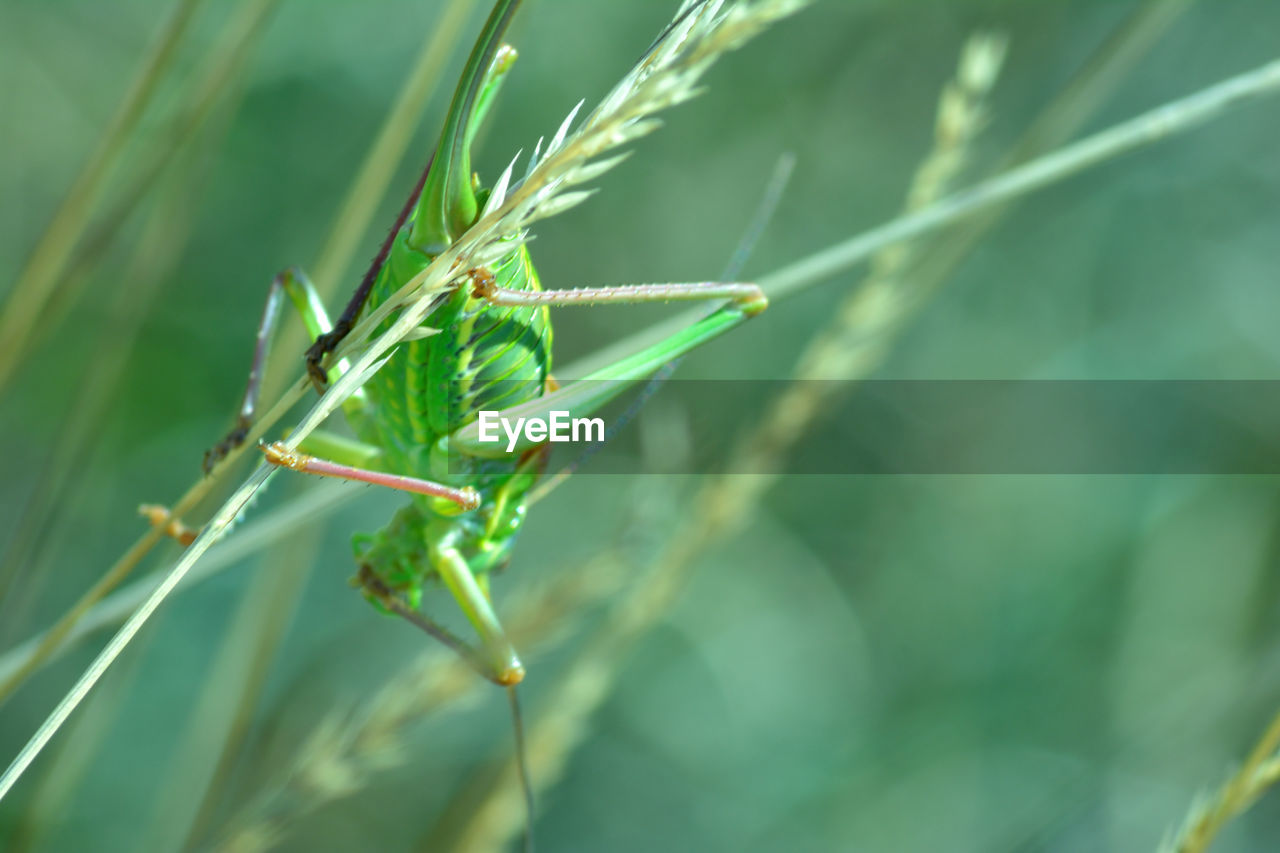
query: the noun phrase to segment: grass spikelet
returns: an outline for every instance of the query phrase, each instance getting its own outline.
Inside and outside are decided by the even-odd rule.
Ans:
[[[1228,823],[1245,812],[1270,788],[1280,779],[1280,715],[1276,715],[1243,764],[1221,788],[1194,801],[1178,831],[1165,837],[1157,853],[1203,853],[1208,850],[1217,836]]]

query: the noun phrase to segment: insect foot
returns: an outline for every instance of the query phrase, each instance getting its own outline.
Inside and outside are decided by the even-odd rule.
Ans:
[[[333,330],[319,335],[305,353],[305,361],[308,374],[313,386],[317,392],[323,394],[328,386],[328,377],[322,362],[351,331],[350,324],[346,323],[341,318]]]
[[[251,422],[247,419],[242,417],[237,419],[236,426],[222,439],[216,444],[205,452],[202,464],[202,470],[206,475],[233,450],[241,446],[244,442],[251,427]]]
[[[495,677],[495,681],[501,686],[507,687],[514,686],[522,682],[526,673],[524,666],[520,663],[513,666],[508,666],[500,670]]]
[[[768,297],[764,293],[757,285],[750,285],[751,292],[748,296],[744,298],[740,304],[744,315],[748,317],[753,317],[765,311],[769,305]]]

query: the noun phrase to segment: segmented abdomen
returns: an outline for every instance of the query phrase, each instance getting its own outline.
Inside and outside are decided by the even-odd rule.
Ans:
[[[476,420],[480,410],[497,410],[525,402],[543,395],[551,365],[551,329],[546,307],[494,307],[472,294],[470,284],[464,284],[425,320],[427,326],[440,332],[418,340],[402,342],[388,361],[366,386],[373,404],[378,406],[379,442],[398,469],[421,477],[433,474],[425,469],[425,451],[437,440]],[[371,294],[370,306],[380,304],[427,265],[431,259],[398,241]],[[541,290],[539,280],[523,245],[489,269],[498,287],[523,290]]]

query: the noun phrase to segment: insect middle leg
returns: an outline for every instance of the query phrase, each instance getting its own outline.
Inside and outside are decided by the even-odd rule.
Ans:
[[[281,442],[274,442],[261,448],[269,463],[298,472],[384,486],[402,491],[440,498],[457,505],[459,511],[469,511],[480,507],[481,499],[477,491],[472,487],[455,488],[431,481],[354,466],[321,458],[289,449]]]

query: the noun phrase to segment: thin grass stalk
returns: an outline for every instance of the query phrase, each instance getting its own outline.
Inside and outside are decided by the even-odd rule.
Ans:
[[[89,590],[52,626],[45,632],[29,654],[0,681],[0,703],[13,693],[30,675],[36,671],[62,646],[75,627],[92,608],[123,581],[157,544],[169,540],[166,526],[154,524],[130,546]],[[258,439],[303,397],[309,386],[300,378],[250,432],[244,446],[231,451],[223,462],[227,465],[252,448]],[[186,517],[223,481],[224,475],[216,473],[195,482],[173,506],[171,512],[174,518]],[[253,494],[242,495],[235,512],[227,515],[228,506],[217,517],[221,530],[231,527]],[[156,596],[162,587],[172,589],[167,578],[154,588],[151,595]],[[258,483],[264,482],[269,472],[257,471],[255,477]],[[212,542],[207,539],[199,553],[203,554]]]
[[[265,31],[266,25],[280,0],[242,0],[206,57],[192,89],[191,103],[164,131],[158,144],[144,155],[143,162],[134,168],[134,177],[116,195],[119,200],[107,210],[74,253],[70,253],[70,266],[57,284],[43,315],[39,317],[32,339],[33,343],[42,339],[58,326],[64,313],[76,302],[76,296],[114,242],[118,233],[149,194],[180,151],[197,139],[210,116],[243,73]]]
[[[1076,134],[1085,121],[1096,112],[1101,102],[1106,99],[1120,80],[1125,79],[1135,66],[1185,13],[1195,4],[1198,0],[1145,0],[1126,20],[1090,57],[1082,68],[1054,100],[1052,106],[1035,119],[1003,162],[1005,167],[1017,165],[1059,147]]]
[[[74,803],[86,776],[90,774],[104,745],[109,744],[123,710],[142,672],[144,654],[134,656],[105,680],[101,696],[74,721],[65,740],[57,745],[46,772],[40,773],[11,832],[6,833],[6,853],[56,849],[49,838],[67,825],[66,816],[74,811]],[[142,637],[140,649],[145,652],[154,640],[154,634]]]
[[[31,331],[71,257],[70,249],[78,243],[96,204],[153,97],[157,86],[168,70],[195,14],[203,0],[179,0],[143,59],[137,74],[109,122],[106,129],[33,249],[6,300],[0,318],[0,391],[4,388],[22,358]]]
[[[158,193],[166,194],[155,209],[172,211],[175,225],[170,229],[151,214],[121,279],[129,285],[109,288],[113,296],[105,311],[107,320],[96,327],[96,339],[89,348],[95,356],[87,362],[77,388],[68,396],[71,405],[44,471],[37,477],[35,491],[22,510],[14,538],[6,546],[0,562],[0,576],[13,577],[21,567],[23,576],[30,579],[23,589],[1,596],[0,623],[17,623],[16,614],[24,612],[40,591],[39,583],[52,575],[43,568],[56,558],[56,546],[65,534],[64,525],[59,525],[59,510],[69,502],[71,488],[82,481],[84,471],[92,464],[91,440],[96,438],[107,411],[118,398],[116,390],[133,349],[134,341],[157,292],[170,277],[190,236],[190,229],[176,226],[188,218],[176,212],[177,203],[171,196],[176,185],[194,196],[192,165],[201,154],[191,147],[204,148],[225,133],[226,116],[238,99],[238,77],[245,69],[240,62],[220,95],[220,118],[207,123],[207,129],[162,176]],[[0,690],[0,702],[8,691]]]
[[[213,110],[235,87],[234,83],[245,70],[247,61],[277,0],[245,0],[231,23],[225,28],[212,49],[194,96],[197,106],[190,115],[183,138],[189,141],[194,138]],[[156,528],[143,535],[47,632],[30,660],[0,682],[0,703],[4,702],[62,641],[76,623],[93,605],[125,579],[136,565],[163,537],[163,529]],[[17,537],[7,550],[1,574],[14,574],[23,568],[28,555],[36,552],[40,541]],[[218,481],[206,477],[194,485],[175,508],[175,515],[180,516],[190,512]],[[164,174],[171,158],[183,150],[181,146],[167,150],[157,163],[158,167],[148,180],[140,181],[137,186],[141,189],[149,187],[152,180]],[[42,488],[37,494],[47,502],[54,493]],[[29,512],[37,511],[41,503],[35,500]],[[147,193],[139,192],[134,196],[139,202]],[[13,598],[6,596],[8,606],[13,606]]]
[[[234,537],[224,540],[188,577],[187,588],[269,547],[281,537],[281,531],[293,529],[309,520],[323,522],[339,509],[365,493],[335,483],[318,485],[244,524]],[[51,662],[89,634],[110,627],[118,627],[154,589],[160,579],[154,576],[146,576],[135,580],[96,603],[46,659],[45,663]],[[46,635],[41,633],[0,655],[0,683],[6,682],[34,656],[36,649]]]
[[[201,835],[203,823],[209,819],[219,790],[239,752],[238,747],[250,723],[278,647],[292,622],[300,599],[299,591],[316,559],[322,536],[317,524],[310,521],[294,529],[263,554],[222,636],[220,645],[184,720],[184,730],[161,777],[166,781],[159,788],[143,838],[142,849],[160,850],[183,849]]]

